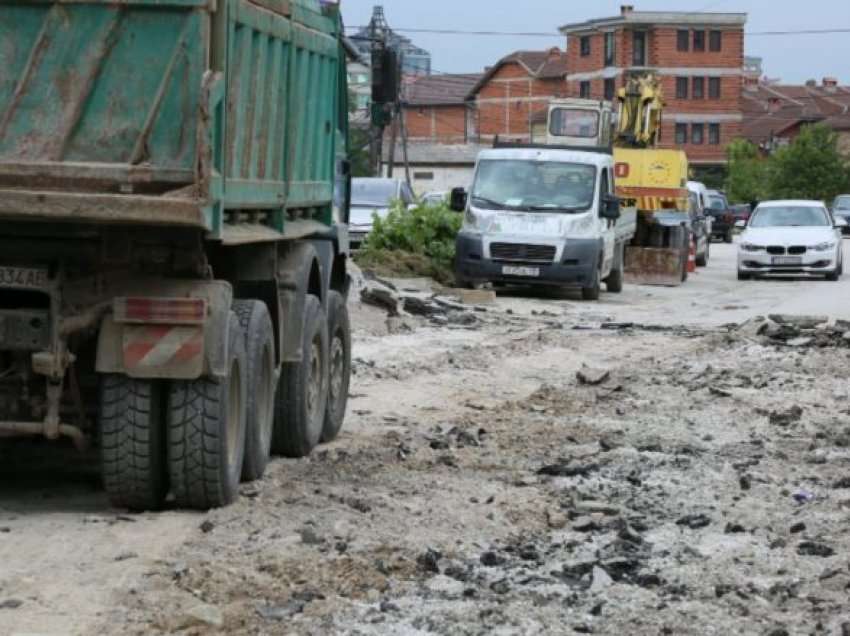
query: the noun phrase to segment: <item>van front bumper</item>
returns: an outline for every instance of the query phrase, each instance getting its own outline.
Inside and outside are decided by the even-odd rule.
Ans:
[[[599,239],[565,239],[552,262],[521,260],[491,259],[481,236],[460,233],[456,242],[455,274],[458,284],[470,284],[497,283],[519,285],[530,285],[576,287],[589,287],[593,286],[600,259],[601,245]],[[535,244],[530,238],[528,241],[498,241],[522,244]],[[516,273],[518,269],[525,270],[523,274]]]

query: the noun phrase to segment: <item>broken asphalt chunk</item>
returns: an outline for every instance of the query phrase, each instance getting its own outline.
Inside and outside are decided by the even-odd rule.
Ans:
[[[682,517],[676,521],[676,525],[687,527],[693,530],[703,528],[711,524],[711,519],[704,514],[691,514]]]
[[[558,477],[567,477],[586,476],[600,469],[600,465],[595,463],[583,464],[576,464],[564,461],[558,463],[544,466],[537,471],[538,475]]]

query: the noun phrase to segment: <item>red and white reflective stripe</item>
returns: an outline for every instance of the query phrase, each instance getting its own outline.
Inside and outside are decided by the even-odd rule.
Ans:
[[[180,325],[185,324],[195,325],[204,323],[207,312],[207,304],[205,299],[199,298],[158,298],[131,297],[127,298],[116,298],[113,302],[113,310],[114,320],[119,323],[162,324]]]
[[[203,330],[197,327],[163,326],[126,327],[124,334],[123,353],[125,369],[130,370],[141,368],[160,368],[172,365],[185,365],[195,362],[203,356],[204,344]]]

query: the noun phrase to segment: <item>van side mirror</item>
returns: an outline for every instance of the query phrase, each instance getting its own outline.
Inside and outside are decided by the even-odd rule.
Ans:
[[[600,213],[600,217],[603,218],[616,221],[621,217],[621,206],[619,198],[617,196],[610,194],[606,194],[602,197]]]
[[[463,212],[466,210],[468,195],[465,189],[461,187],[452,189],[450,196],[450,201],[449,205],[450,209],[456,212]]]

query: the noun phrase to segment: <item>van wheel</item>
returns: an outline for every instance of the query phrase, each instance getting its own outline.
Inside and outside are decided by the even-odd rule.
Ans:
[[[328,360],[329,354],[327,318],[318,297],[309,294],[305,300],[301,326],[302,340],[302,361],[284,364],[275,401],[275,419],[272,448],[275,453],[290,457],[304,457],[310,454],[322,437],[328,398]]]
[[[350,320],[345,299],[339,292],[331,291],[328,297],[329,368],[328,401],[321,440],[328,443],[337,437],[343,426],[349,391],[351,371],[351,341]]]
[[[162,406],[162,384],[157,381],[133,379],[122,375],[105,375],[101,378],[100,397],[101,465],[104,485],[110,501],[113,506],[139,511],[161,510],[167,491],[167,473],[165,463],[165,434]]]
[[[243,465],[246,433],[247,363],[244,334],[235,313],[230,312],[228,331],[228,345],[227,376],[223,378],[200,378],[196,380],[172,382],[168,402],[168,428],[169,436],[168,459],[172,490],[178,506],[203,510],[228,505],[236,499]]]
[[[623,291],[624,271],[624,245],[622,245],[617,248],[617,253],[615,257],[615,262],[614,267],[606,280],[606,288],[609,293],[620,293]]]
[[[600,273],[598,267],[594,269],[593,278],[589,287],[583,287],[581,291],[583,300],[588,301],[595,301],[599,299],[601,292]]]
[[[275,348],[272,323],[266,305],[262,302],[254,300],[242,300],[234,302],[234,311],[239,319],[245,337],[246,345],[247,365],[245,375],[251,396],[247,401],[246,412],[247,427],[245,445],[245,455],[242,471],[242,481],[255,481],[262,477],[266,469],[270,456],[274,410],[273,409],[276,386],[275,377]]]

